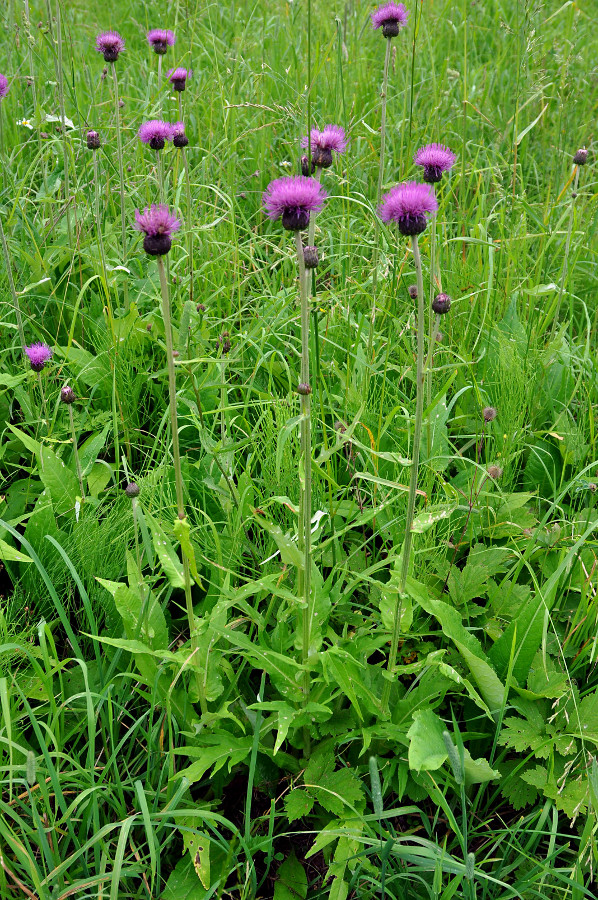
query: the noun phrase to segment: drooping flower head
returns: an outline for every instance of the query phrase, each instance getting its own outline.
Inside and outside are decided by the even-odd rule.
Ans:
[[[274,221],[281,217],[283,227],[289,230],[296,231],[305,229],[309,223],[310,213],[320,211],[327,196],[326,192],[318,181],[309,177],[301,176],[285,176],[274,180],[269,184],[262,197],[263,205],[269,217]]]
[[[7,78],[4,74],[0,74],[0,100],[4,98],[8,94],[9,88],[9,83]]]
[[[185,90],[186,86],[186,81],[189,75],[188,71],[184,68],[178,67],[168,71],[167,76],[168,80],[172,83],[174,90],[181,92]]]
[[[172,125],[172,137],[173,145],[178,148],[183,148],[187,146],[189,142],[189,140],[185,133],[185,126],[183,122],[179,121]]]
[[[148,42],[156,54],[165,55],[169,46],[174,46],[175,40],[175,35],[171,30],[159,29],[151,29],[147,35]]]
[[[73,389],[68,385],[62,386],[60,398],[62,402],[68,405],[72,404],[76,399],[76,395]]]
[[[424,168],[423,179],[429,183],[435,183],[440,181],[443,173],[450,170],[456,161],[456,156],[447,146],[437,143],[432,143],[421,148],[417,151],[414,157],[414,163]]]
[[[429,217],[438,211],[438,203],[433,190],[429,185],[413,182],[406,182],[396,186],[387,194],[383,198],[378,213],[381,219],[387,223],[392,221],[396,222],[401,233],[405,235],[417,235],[425,230]]]
[[[53,354],[51,348],[46,344],[41,342],[37,342],[24,348],[24,351],[28,358],[32,370],[36,372],[41,372],[52,357]]]
[[[164,148],[165,142],[172,139],[172,125],[162,120],[149,120],[141,125],[138,132],[138,136],[143,143],[147,144],[154,150],[160,150]]]
[[[316,166],[327,168],[332,165],[332,151],[342,153],[346,150],[347,142],[344,129],[340,126],[332,124],[327,124],[322,131],[314,128],[311,132],[312,164]],[[310,142],[307,136],[304,136],[301,141],[302,148],[307,149]]]
[[[96,39],[96,43],[95,47],[96,51],[102,53],[106,62],[115,62],[118,58],[119,54],[125,50],[125,42],[118,32],[112,31],[107,31],[99,34]]]
[[[406,25],[409,14],[409,12],[402,3],[389,2],[379,7],[371,13],[371,19],[373,28],[378,29],[382,27],[383,36],[387,38],[396,37],[399,33],[400,28]]]
[[[86,135],[87,147],[91,150],[95,150],[99,149],[101,145],[101,141],[98,132],[93,130],[89,130]]]
[[[160,256],[168,253],[172,245],[171,235],[180,228],[180,223],[176,216],[170,213],[168,206],[164,204],[144,208],[143,214],[139,210],[135,210],[135,229],[145,234],[143,245],[146,253],[153,256]]]

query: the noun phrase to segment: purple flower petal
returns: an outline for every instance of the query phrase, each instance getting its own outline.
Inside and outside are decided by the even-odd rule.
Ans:
[[[372,28],[377,29],[383,26],[387,23],[396,23],[400,28],[406,25],[409,14],[409,12],[402,3],[389,2],[378,8],[371,14]]]

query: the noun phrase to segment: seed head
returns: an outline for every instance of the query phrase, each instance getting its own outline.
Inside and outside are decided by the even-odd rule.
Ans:
[[[371,14],[372,28],[377,29],[382,28],[383,36],[389,38],[395,37],[399,34],[400,28],[405,26],[409,15],[408,11],[402,3],[389,2],[378,8]]]
[[[414,182],[406,182],[396,186],[387,194],[383,198],[378,210],[379,217],[386,223],[393,221],[397,223],[400,232],[404,235],[416,235],[421,233],[425,230],[429,217],[437,212],[438,203],[433,190],[430,186]]]
[[[580,148],[582,149],[578,149],[573,157],[574,164],[579,165],[585,165],[587,161],[588,157],[588,150],[584,148]]]
[[[484,422],[488,423],[493,421],[497,415],[497,409],[491,406],[486,406],[482,411]]]
[[[410,285],[408,288],[408,292],[411,299],[417,299],[418,294],[418,290],[417,285],[413,284],[415,285]]]
[[[95,46],[96,51],[102,53],[106,62],[115,62],[118,58],[119,54],[125,50],[125,42],[118,32],[113,31],[109,31],[98,34]]]
[[[140,127],[138,133],[139,139],[144,143],[149,145],[152,150],[161,150],[165,147],[165,142],[172,139],[173,133],[172,125],[166,121],[160,120],[151,120],[143,123]]]
[[[305,246],[303,249],[304,264],[306,269],[311,270],[317,268],[319,261],[319,255],[318,248],[314,246]]]
[[[100,148],[101,144],[99,133],[95,131],[89,130],[86,137],[88,149],[92,150],[96,150]]]
[[[435,313],[439,315],[443,315],[449,312],[452,302],[450,296],[445,293],[439,293],[434,299],[432,303],[432,308]]]
[[[174,91],[183,92],[186,88],[186,83],[189,73],[185,68],[179,67],[168,71],[167,76],[168,80],[172,83]]]
[[[263,195],[263,205],[269,217],[274,221],[282,217],[283,227],[289,230],[296,231],[305,229],[309,223],[310,213],[320,211],[326,198],[327,194],[319,182],[311,178],[303,176],[284,176],[271,182]]]
[[[414,157],[414,163],[424,168],[423,178],[425,182],[431,183],[435,183],[441,180],[443,172],[450,170],[456,161],[456,156],[449,148],[444,145],[436,143],[432,143],[418,150]]]
[[[72,404],[75,401],[76,397],[74,390],[70,386],[66,385],[61,389],[61,396],[60,398],[62,402],[68,405]]]
[[[304,383],[300,383],[297,388],[297,393],[303,396],[307,396],[312,393],[312,389],[308,384]]]
[[[38,342],[24,348],[24,352],[28,357],[31,369],[36,372],[41,372],[52,357],[53,353],[50,347],[46,343]]]
[[[189,140],[185,133],[185,126],[183,122],[176,122],[172,127],[172,139],[174,147],[179,148],[183,148],[187,146],[189,142]]]
[[[312,163],[316,166],[327,168],[332,165],[332,151],[338,153],[342,153],[346,150],[347,142],[344,129],[340,126],[332,124],[327,124],[322,131],[314,128],[310,131],[311,137]],[[310,142],[308,137],[304,136],[301,141],[302,148],[307,149]]]
[[[9,83],[7,78],[4,74],[0,74],[0,100],[4,99],[7,95],[9,91]]]
[[[132,499],[136,498],[140,492],[140,488],[137,483],[133,482],[128,482],[125,488],[125,492],[127,496]]]
[[[148,42],[156,54],[162,55],[166,54],[169,46],[174,46],[175,40],[175,35],[171,30],[159,29],[151,29],[147,35]]]
[[[500,479],[503,473],[503,469],[497,465],[490,465],[487,470],[488,477],[495,481]]]
[[[174,232],[180,228],[180,223],[176,216],[171,214],[167,205],[153,205],[149,208],[146,207],[141,214],[139,210],[135,210],[135,229],[145,234],[143,245],[145,251],[148,255],[157,256],[165,255],[170,251],[172,242],[171,237]]]

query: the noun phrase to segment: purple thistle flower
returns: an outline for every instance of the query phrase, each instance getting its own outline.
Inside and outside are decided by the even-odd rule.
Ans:
[[[388,2],[371,13],[372,28],[377,29],[382,27],[383,35],[388,38],[396,37],[399,33],[400,28],[405,26],[409,15],[408,11],[402,3]]]
[[[310,213],[320,211],[327,196],[326,192],[318,181],[309,177],[301,176],[285,176],[274,180],[269,184],[262,198],[263,205],[269,217],[274,221],[281,217],[283,227],[289,230],[298,231],[306,228],[309,222]]]
[[[96,43],[95,47],[96,51],[102,53],[106,62],[115,62],[118,58],[119,54],[125,50],[125,42],[118,32],[112,31],[107,31],[99,34],[96,39]]]
[[[28,358],[30,363],[31,369],[36,372],[41,372],[52,357],[53,353],[51,349],[47,344],[41,342],[37,342],[24,348],[24,351]]]
[[[99,149],[101,145],[101,141],[98,132],[93,130],[89,130],[86,136],[86,140],[88,149],[93,150]]]
[[[0,100],[6,97],[9,91],[9,83],[7,78],[4,74],[0,74]]]
[[[429,183],[435,183],[441,180],[443,172],[450,170],[456,161],[456,156],[447,146],[437,143],[432,143],[421,148],[417,151],[414,157],[414,163],[424,168],[423,180]]]
[[[172,139],[173,132],[171,124],[162,120],[150,120],[141,125],[138,132],[138,136],[143,143],[147,144],[154,150],[160,150],[164,148],[165,142]]]
[[[172,234],[180,228],[180,223],[176,216],[170,213],[168,206],[164,204],[153,205],[149,208],[146,207],[141,214],[139,210],[135,210],[135,229],[145,234],[143,246],[146,253],[153,256],[160,256],[169,252],[172,243],[171,238]]]
[[[332,151],[339,153],[344,153],[347,145],[347,140],[344,129],[340,126],[332,124],[327,124],[321,132],[315,128],[311,130],[312,164],[326,169],[332,165]],[[310,142],[308,137],[304,136],[301,141],[301,145],[304,149],[308,148]]]
[[[173,145],[178,148],[183,148],[187,146],[189,142],[189,140],[185,133],[185,126],[183,122],[179,121],[172,125],[172,135]]]
[[[171,30],[159,29],[151,29],[147,35],[148,42],[157,54],[161,55],[165,55],[169,46],[174,46],[175,40],[175,35]]]
[[[174,90],[181,92],[185,90],[186,86],[186,81],[190,73],[184,68],[178,67],[168,71],[167,76],[168,80],[172,83]]]
[[[392,221],[396,222],[401,233],[405,235],[416,235],[424,232],[429,217],[437,212],[438,204],[433,188],[428,185],[415,182],[400,183],[383,197],[378,213],[383,222],[388,223]]]

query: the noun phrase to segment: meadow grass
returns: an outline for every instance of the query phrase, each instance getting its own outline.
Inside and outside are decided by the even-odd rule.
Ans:
[[[387,898],[573,900],[595,896],[598,855],[598,617],[596,574],[598,246],[594,132],[598,108],[594,2],[408,2],[409,23],[389,45],[384,167],[380,167],[381,93],[387,44],[369,22],[374,3],[310,0],[218,4],[173,0],[159,5],[133,0],[9,0],[3,5],[0,65],[10,89],[0,102],[2,411],[0,526],[0,897],[81,898]],[[458,161],[436,188],[440,211],[420,238],[426,335],[436,328],[429,300],[442,290],[453,299],[430,351],[411,554],[403,558],[416,407],[417,305],[407,290],[417,281],[410,241],[376,217],[377,194],[421,175],[412,155],[431,141],[449,145]],[[272,179],[299,173],[300,138],[330,122],[344,126],[349,145],[320,176],[329,197],[312,228],[320,254],[309,315],[302,318],[295,240],[263,212],[262,194]],[[183,223],[159,267],[144,253],[133,214],[162,197]],[[138,140],[138,127],[149,119],[179,120],[181,111],[190,145],[154,152]],[[304,396],[297,394],[309,317],[311,434],[306,447]],[[96,35],[108,28],[121,32],[127,47],[113,65],[94,50]],[[145,35],[153,27],[173,29],[177,41],[159,62]],[[22,347],[47,342],[54,354],[42,372],[31,371]],[[175,65],[192,70],[181,101],[165,77]],[[305,482],[310,483],[312,536],[305,553]],[[160,302],[167,289],[173,328],[167,335]],[[87,130],[99,132],[101,148],[88,150]],[[572,164],[580,147],[589,148],[587,165]],[[75,403],[60,402],[65,384],[75,392]]]

